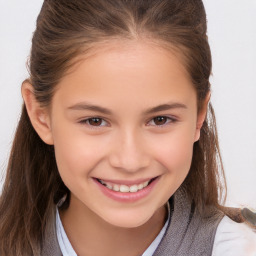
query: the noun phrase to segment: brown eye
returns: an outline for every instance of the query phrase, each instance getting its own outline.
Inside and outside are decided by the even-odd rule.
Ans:
[[[85,125],[89,128],[94,128],[96,129],[105,127],[109,126],[108,122],[103,119],[104,118],[96,117],[93,117],[85,119],[79,121],[80,124]]]
[[[101,118],[91,118],[89,119],[88,120],[88,124],[92,126],[101,126],[103,121]]]
[[[156,126],[157,125],[162,125],[166,124],[169,118],[164,116],[157,116],[159,117],[155,117],[153,120]]]

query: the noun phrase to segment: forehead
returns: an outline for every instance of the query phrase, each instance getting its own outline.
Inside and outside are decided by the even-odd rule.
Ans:
[[[70,95],[74,95],[74,100],[82,100],[85,98],[92,100],[97,97],[98,101],[102,99],[112,101],[118,96],[121,103],[128,101],[138,102],[151,100],[153,102],[158,99],[169,101],[176,97],[185,98],[192,94],[191,93],[195,94],[193,86],[190,80],[189,76],[178,55],[171,51],[165,49],[156,44],[150,44],[143,42],[116,42],[112,44],[101,45],[89,55],[83,55],[79,56],[80,60],[72,68],[62,79],[58,85],[56,94],[67,98],[66,100],[72,100]]]

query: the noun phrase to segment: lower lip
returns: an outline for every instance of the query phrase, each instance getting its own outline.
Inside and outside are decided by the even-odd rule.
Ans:
[[[158,177],[152,181],[148,186],[136,192],[117,192],[109,189],[105,186],[103,185],[95,179],[93,179],[103,193],[103,194],[112,199],[116,201],[123,202],[134,202],[146,197],[147,196],[148,196],[154,187],[157,183],[159,179],[159,177]]]

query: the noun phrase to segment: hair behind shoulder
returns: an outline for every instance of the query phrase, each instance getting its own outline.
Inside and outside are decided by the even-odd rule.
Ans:
[[[73,61],[77,56],[91,51],[99,43],[115,40],[136,40],[143,39],[156,42],[161,46],[175,49],[179,54],[189,74],[197,92],[198,108],[210,90],[209,79],[212,67],[210,50],[206,33],[207,29],[205,9],[201,0],[83,0],[79,1],[45,0],[37,20],[37,27],[33,37],[29,68],[30,68],[30,81],[33,86],[35,97],[42,106],[48,106],[54,93],[55,87],[65,72],[73,65]],[[39,255],[48,218],[59,199],[70,192],[63,183],[59,175],[54,154],[54,147],[45,144],[39,137],[31,124],[24,105],[14,140],[7,170],[7,174],[0,201],[0,256]],[[208,205],[219,207],[219,198],[224,198],[221,194],[225,184],[225,180],[218,142],[217,132],[213,108],[210,103],[208,111],[208,117],[202,127],[200,140],[194,144],[194,150],[191,169],[183,185],[187,193],[201,211]],[[63,207],[68,207],[69,202],[68,197]]]
[[[52,210],[54,195],[54,191],[61,190],[62,182],[58,174],[54,153],[54,148],[43,143],[33,128],[28,117],[25,106],[23,106],[22,114],[17,128],[7,169],[7,174],[0,201],[0,255],[40,255],[40,251],[37,245],[40,244],[48,218]]]

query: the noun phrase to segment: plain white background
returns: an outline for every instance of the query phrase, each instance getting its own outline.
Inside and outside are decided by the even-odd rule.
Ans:
[[[212,102],[216,113],[220,143],[228,185],[228,196],[227,205],[256,207],[256,118],[256,84],[255,80],[256,66],[256,0],[204,0],[208,21],[208,34],[213,56],[213,74],[211,78],[212,88]],[[29,76],[26,67],[26,62],[30,52],[32,34],[35,28],[36,19],[43,1],[39,0],[12,0],[6,1],[0,0],[0,121],[0,173],[4,178],[4,171],[6,167],[9,152],[20,112],[22,101],[20,90],[21,82]]]

